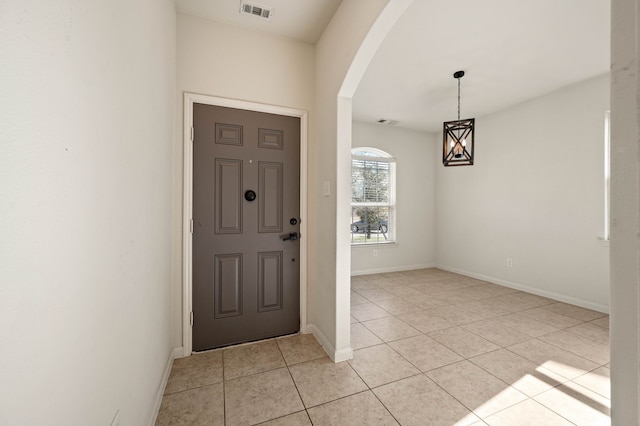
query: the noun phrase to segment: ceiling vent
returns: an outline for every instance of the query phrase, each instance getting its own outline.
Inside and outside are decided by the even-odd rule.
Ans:
[[[267,20],[271,20],[274,10],[273,8],[268,8],[250,3],[243,1],[241,3],[240,13],[257,17]]]
[[[389,126],[393,126],[399,123],[398,122],[397,120],[384,119],[380,119],[376,121],[379,124]]]

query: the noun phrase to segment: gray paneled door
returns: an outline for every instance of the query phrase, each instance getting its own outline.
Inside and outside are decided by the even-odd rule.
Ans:
[[[297,332],[299,328],[299,191],[300,118],[201,104],[194,104],[193,113],[194,128],[193,187],[193,350],[197,351]]]

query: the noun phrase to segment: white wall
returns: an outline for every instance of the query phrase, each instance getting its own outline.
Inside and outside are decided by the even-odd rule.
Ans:
[[[476,160],[472,167],[437,167],[437,262],[442,267],[602,311],[609,311],[609,280],[608,245],[597,239],[603,236],[604,221],[603,150],[605,112],[609,107],[609,77],[605,75],[572,86],[491,115],[476,118]],[[506,258],[512,259],[513,267],[507,267]]]
[[[359,122],[354,122],[352,129],[352,147],[371,147],[381,149],[396,158],[396,243],[390,244],[356,245],[351,248],[351,270],[353,275],[430,267],[435,263],[435,181],[437,161],[440,157],[436,152],[436,135],[393,127]],[[378,256],[372,255],[375,249]]]
[[[640,81],[639,40],[640,10],[636,1],[612,0],[612,27],[611,110],[612,172],[611,215],[612,219],[611,240],[611,362],[612,424],[616,426],[637,424],[640,417],[640,250],[640,179],[640,162],[639,158],[640,136]]]
[[[309,316],[318,336],[334,361],[351,358],[350,336],[350,236],[342,230],[349,226],[350,208],[351,129],[352,125],[351,99],[359,82],[375,51],[397,19],[412,0],[348,0],[342,2],[316,46],[316,118],[318,124],[315,143],[310,154],[313,159],[309,189],[310,203],[311,244],[309,254],[314,263],[309,265]],[[322,188],[325,183],[331,188],[330,194],[324,196]]]
[[[313,106],[314,56],[314,47],[309,44],[270,34],[251,31],[234,26],[179,13],[178,18],[177,39],[178,69],[177,83],[180,90],[268,104],[311,110]]]
[[[313,142],[314,74],[314,49],[312,45],[273,35],[245,30],[238,27],[179,13],[177,23],[177,87],[178,93],[173,167],[174,173],[173,184],[174,192],[173,207],[175,220],[172,225],[173,244],[172,265],[172,308],[171,312],[172,342],[175,347],[182,346],[182,293],[183,289],[182,240],[183,172],[183,93],[188,92],[279,106],[309,111],[309,143]]]
[[[336,139],[338,131],[336,124],[338,94],[353,60],[368,30],[387,0],[350,0],[342,3],[325,32],[315,47],[310,45],[262,33],[253,33],[239,28],[178,13],[177,57],[178,61],[177,78],[178,94],[190,92],[282,106],[309,111],[308,196],[308,291],[308,320],[310,327],[333,357],[337,346],[342,346],[349,352],[348,268],[344,276],[346,297],[339,298],[336,292]],[[182,190],[182,103],[179,99],[174,150],[174,217],[172,237],[174,250],[172,257],[172,341],[175,346],[182,344],[182,220],[181,216]],[[338,299],[345,308],[341,310],[344,323],[339,332],[344,337],[340,345],[336,345],[336,308]],[[330,182],[331,194],[326,197],[321,194],[324,181]],[[390,0],[394,3],[406,3],[410,0]],[[321,127],[315,128],[318,122],[324,123]],[[345,146],[350,146],[350,139]]]
[[[0,113],[2,120],[0,131],[0,284],[0,425],[64,424],[109,425],[118,410],[121,425],[148,425],[154,417],[171,355],[169,313],[170,283],[171,170],[175,95],[175,9],[172,1],[144,0],[132,2],[122,0],[78,1],[3,0],[0,6]]]

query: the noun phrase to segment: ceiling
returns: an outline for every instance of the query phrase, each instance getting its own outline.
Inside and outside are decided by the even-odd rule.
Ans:
[[[383,42],[368,68],[353,98],[353,118],[358,121],[376,122],[380,119],[398,120],[397,126],[416,130],[434,132],[441,131],[442,122],[457,119],[457,81],[452,77],[455,71],[464,70],[466,74],[461,80],[461,118],[480,117],[506,108],[577,82],[606,73],[610,64],[610,0],[414,0]],[[239,14],[240,0],[175,0],[178,10],[210,19],[242,26],[253,30],[264,31],[315,44],[341,0],[246,0],[256,5],[275,8],[272,21]]]
[[[315,44],[333,15],[340,4],[342,0],[246,0],[242,2],[274,10],[270,21],[261,18],[240,13],[241,0],[175,0],[176,6],[180,12],[239,26],[254,30],[275,34],[308,43]]]

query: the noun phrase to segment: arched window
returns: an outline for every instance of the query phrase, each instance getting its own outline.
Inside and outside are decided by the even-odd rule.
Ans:
[[[395,158],[383,151],[374,148],[364,147],[352,148],[352,159],[351,240],[352,244],[388,243],[395,241]]]

